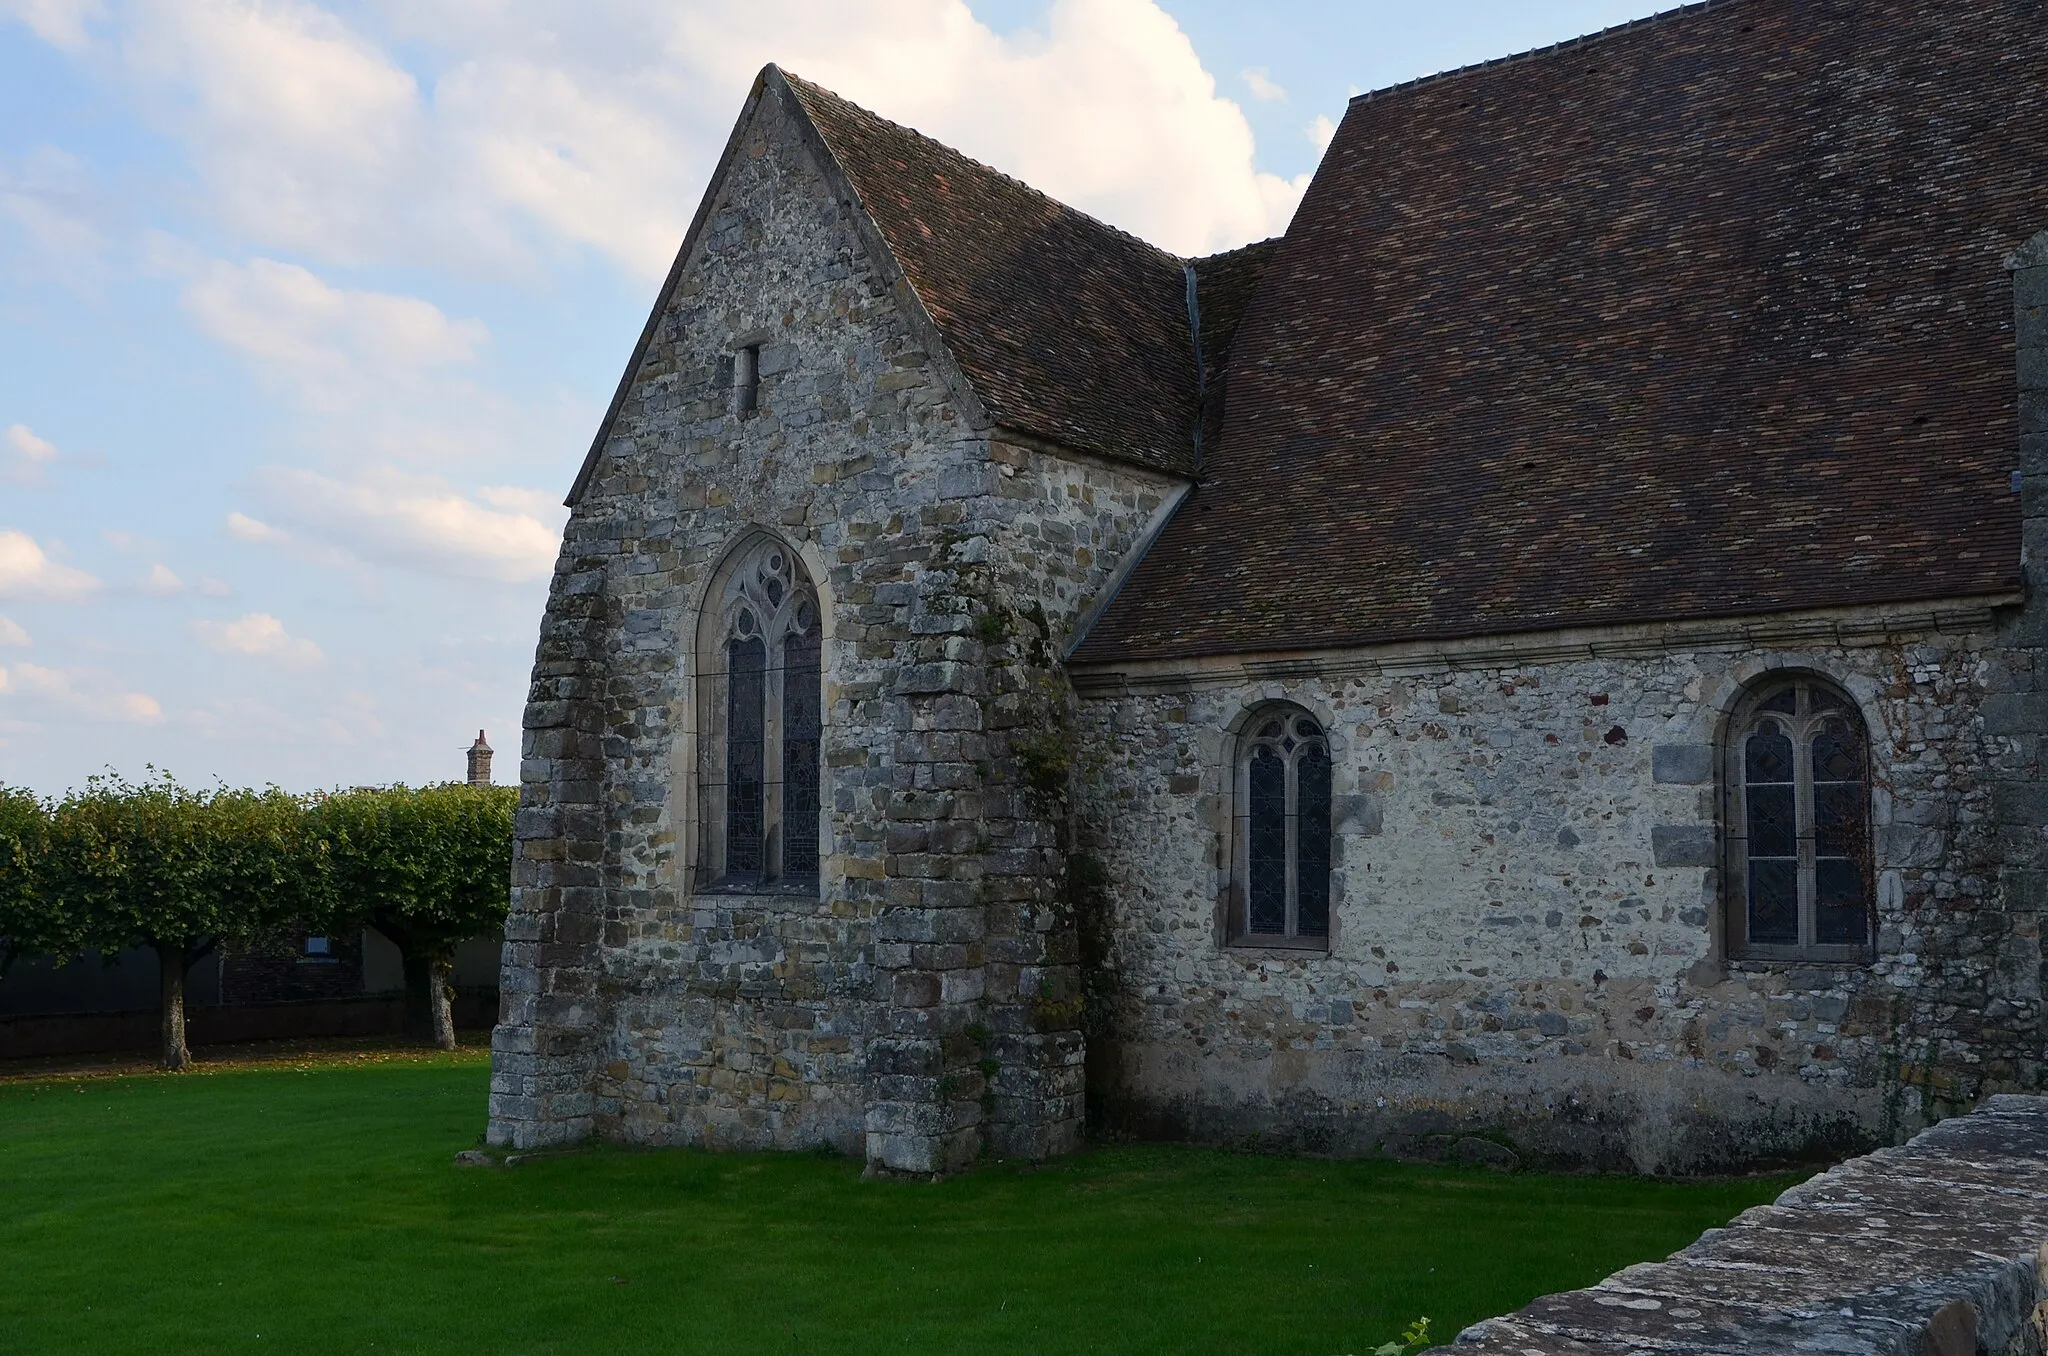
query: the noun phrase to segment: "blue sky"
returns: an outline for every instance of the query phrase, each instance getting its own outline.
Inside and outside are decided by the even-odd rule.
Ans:
[[[0,781],[56,793],[105,768],[299,788],[455,777],[477,727],[487,728],[510,774],[531,651],[566,490],[754,72],[771,59],[1173,250],[1199,253],[1280,231],[1350,93],[1574,36],[1667,7],[1647,0],[1229,4],[1190,0],[760,0],[743,7],[692,0],[380,0],[320,6],[300,0],[0,0]]]

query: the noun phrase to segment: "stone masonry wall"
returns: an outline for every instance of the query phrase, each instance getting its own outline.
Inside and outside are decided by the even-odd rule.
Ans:
[[[1771,1205],[1755,1207],[1662,1262],[1634,1265],[1587,1289],[1545,1296],[1513,1314],[1476,1324],[1458,1335],[1453,1348],[1464,1356],[1613,1356],[1656,1351],[1715,1356],[1768,1352],[1823,1352],[1846,1356],[2041,1356],[2048,1332],[2048,1103],[2037,1097],[2000,1096],[1974,1114],[1946,1120],[1904,1145],[1844,1163],[1785,1192]]]
[[[1886,1141],[1988,1091],[2039,1086],[2041,1046],[2034,919],[2002,897],[1989,770],[1998,742],[1983,720],[2002,661],[1988,611],[1939,613],[1855,614],[1523,639],[1520,659],[1495,642],[1077,677],[1105,771],[1086,814],[1107,873],[1108,925],[1091,1047],[1091,1085],[1112,1123],[1143,1133],[1334,1152],[1501,1158],[1684,1172]],[[1787,668],[1822,673],[1857,699],[1872,739],[1879,934],[1874,964],[1789,966],[1725,961],[1720,944],[1717,749],[1723,717],[1748,681]],[[1309,709],[1328,730],[1336,769],[1335,905],[1328,953],[1250,949],[1223,944],[1229,731],[1254,704],[1285,700]]]
[[[796,1148],[831,1142],[895,1171],[943,1171],[986,1151],[1050,1154],[1076,1143],[1082,1114],[1073,929],[1058,901],[1064,863],[1056,817],[1021,793],[1009,742],[1058,704],[1043,641],[1060,638],[1156,515],[1170,486],[1162,476],[1064,457],[970,426],[939,358],[805,126],[771,84],[757,92],[702,230],[567,529],[537,657],[527,722],[503,1017],[495,1038],[491,1141],[524,1146],[600,1136],[638,1142]],[[700,597],[729,548],[759,529],[781,537],[820,587],[825,621],[825,799],[829,834],[817,894],[708,892],[696,877],[693,651]],[[733,351],[760,344],[760,410],[738,415],[726,384]]]

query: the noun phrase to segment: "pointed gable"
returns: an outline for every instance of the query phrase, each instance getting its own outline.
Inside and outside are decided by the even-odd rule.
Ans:
[[[1072,448],[1176,473],[1191,470],[1197,391],[1182,261],[945,147],[794,76],[782,75],[880,233],[949,351],[994,422]]]
[[[2048,223],[2048,25],[2039,5],[2000,0],[1915,5],[1812,0],[1738,0],[1681,10],[1573,43],[1355,99],[1237,335],[1224,432],[1203,463],[1203,478],[1076,656],[1106,660],[1298,649],[2008,593],[2019,586],[2016,390],[2006,254]]]

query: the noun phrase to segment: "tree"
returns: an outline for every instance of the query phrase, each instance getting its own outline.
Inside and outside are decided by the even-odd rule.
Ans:
[[[456,1046],[451,1004],[453,956],[459,942],[503,927],[508,912],[513,820],[518,794],[510,788],[449,783],[424,787],[363,788],[335,793],[319,800],[312,813],[318,839],[325,844],[328,888],[338,918],[360,919],[392,942],[402,953],[406,988],[406,1031],[413,1038],[450,1050]]]
[[[96,777],[58,803],[49,817],[49,842],[42,887],[72,923],[71,944],[109,954],[140,944],[156,950],[159,963],[164,1068],[181,1071],[191,1063],[186,1037],[185,984],[190,969],[223,944],[241,942],[294,919],[319,892],[317,853],[305,851],[302,808],[296,799],[274,788],[261,792],[225,789],[202,793],[182,788],[167,774],[159,773],[137,786],[115,776]]]
[[[42,800],[26,790],[0,785],[0,977],[19,956],[70,952],[73,929],[68,918],[45,887],[43,865],[49,851],[49,810]]]

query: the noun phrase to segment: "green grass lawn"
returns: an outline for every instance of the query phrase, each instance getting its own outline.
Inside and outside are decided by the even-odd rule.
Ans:
[[[1784,1188],[1789,1178],[1687,1184],[1253,1157],[1166,1146],[1102,1149],[1033,1172],[994,1165],[940,1184],[859,1182],[857,1163],[809,1156],[600,1151],[491,1170],[451,1165],[482,1128],[487,1069],[479,1053],[198,1073],[0,1083],[0,1352],[623,1353],[651,1352],[1298,1353],[1314,1356],[1366,1351],[1424,1313],[1444,1340],[1464,1324],[1663,1253]]]

